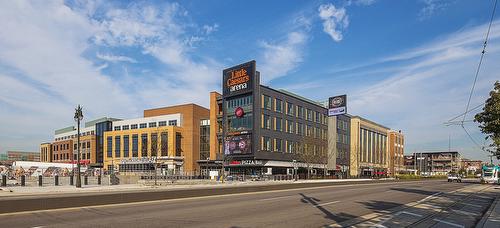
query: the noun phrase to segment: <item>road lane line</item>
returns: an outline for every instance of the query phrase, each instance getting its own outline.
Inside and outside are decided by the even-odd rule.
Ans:
[[[425,198],[418,201],[416,202],[419,203],[423,202],[435,196],[442,194],[442,192],[438,192],[431,195],[426,197]]]
[[[463,225],[458,224],[442,220],[438,219],[432,219],[435,221],[439,222],[452,226],[456,227],[465,228],[465,226]]]
[[[418,217],[422,217],[422,215],[406,211],[399,211],[401,212],[397,212],[395,215],[397,216],[402,214],[406,214]]]
[[[257,201],[267,201],[280,199],[294,197],[297,195],[290,195],[288,196],[276,197],[272,198],[260,199]]]
[[[318,207],[332,204],[341,202],[339,201],[331,201],[333,202],[324,203],[315,205],[313,206]]]
[[[482,208],[482,206],[474,204],[467,203],[461,202],[458,203],[460,204],[470,206],[478,208]]]

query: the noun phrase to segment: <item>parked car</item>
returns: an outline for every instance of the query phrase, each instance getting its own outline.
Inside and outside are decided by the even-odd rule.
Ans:
[[[462,180],[462,179],[460,175],[455,173],[452,173],[448,174],[448,182],[454,182],[452,181],[461,182]]]

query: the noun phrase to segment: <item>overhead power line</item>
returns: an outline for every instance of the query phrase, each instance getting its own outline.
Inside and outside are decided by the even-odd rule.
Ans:
[[[487,152],[471,135],[464,125],[466,121],[467,114],[483,105],[484,103],[473,108],[469,109],[470,104],[472,97],[482,64],[488,43],[489,36],[495,13],[498,0],[495,0],[488,28],[485,39],[483,45],[480,58],[475,74],[474,80],[472,86],[466,105],[465,112],[449,120],[445,125],[449,126],[452,125],[460,125],[467,135],[472,142],[479,148],[483,151]],[[454,121],[456,119],[460,117],[463,117],[460,122]]]

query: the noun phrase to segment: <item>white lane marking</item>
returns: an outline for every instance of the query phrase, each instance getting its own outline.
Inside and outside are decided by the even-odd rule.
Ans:
[[[461,210],[460,210],[454,209],[451,210],[459,214],[467,215],[476,216],[480,214]]]
[[[450,222],[438,219],[432,219],[435,221],[443,223],[451,226],[463,228],[466,226]]]
[[[485,196],[483,196],[477,195],[479,196],[475,196],[477,197],[485,199],[493,199],[493,198]]]
[[[331,201],[333,202],[329,202],[315,205],[313,206],[317,207],[327,205],[337,203],[341,201]]]
[[[398,212],[394,215],[398,216],[396,215],[406,214],[418,217],[422,217],[422,215],[406,211],[402,211]]]
[[[267,201],[280,199],[293,197],[297,195],[290,195],[288,196],[277,197],[271,198],[261,199],[257,201]]]
[[[474,204],[460,202],[460,204],[474,207],[481,208],[482,208],[482,206]]]
[[[419,203],[423,202],[435,196],[442,194],[442,192],[439,192],[435,193],[422,199],[416,202]]]

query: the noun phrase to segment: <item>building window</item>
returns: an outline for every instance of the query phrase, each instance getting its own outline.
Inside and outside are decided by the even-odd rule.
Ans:
[[[145,123],[141,123],[139,126],[141,129],[146,128],[147,128],[147,124]]]
[[[162,127],[163,126],[167,126],[167,122],[165,121],[159,121],[158,124],[158,126]]]
[[[115,157],[120,158],[118,157],[122,157],[120,156],[121,142],[121,137],[119,136],[115,136]]]
[[[306,109],[306,116],[307,114],[306,118],[308,121],[312,121],[313,115],[312,113],[313,111],[309,109]]]
[[[121,127],[119,126],[115,126],[114,129],[116,131],[120,131],[121,129]]]
[[[262,95],[263,99],[262,108],[270,110],[272,110],[272,101],[271,97],[266,95]]]
[[[150,122],[149,124],[149,128],[157,127],[156,126],[156,122]]]
[[[275,111],[280,113],[282,112],[282,108],[283,104],[282,100],[278,99],[276,99],[275,102]]]
[[[299,118],[303,118],[304,116],[303,117],[304,113],[304,108],[301,106],[297,106],[297,117]]]
[[[290,120],[286,120],[286,132],[289,133],[293,133],[291,134],[295,133],[295,128],[294,130],[295,124],[294,122]]]
[[[137,124],[133,124],[129,127],[132,129],[137,129],[138,127],[138,125]]]
[[[294,110],[294,105],[292,103],[288,102],[286,102],[287,110],[286,114],[292,116],[296,115],[294,113],[295,108]]]
[[[90,148],[90,142],[91,141],[87,142],[87,148]],[[67,149],[69,149],[69,144],[68,147]]]
[[[177,120],[169,120],[169,126],[177,126]]]
[[[282,118],[276,117],[275,120],[275,130],[278,131],[282,131]]]
[[[162,132],[161,135],[161,156],[168,156],[168,136],[167,132]]]
[[[318,123],[322,123],[321,118],[321,113],[317,112],[315,112],[316,118],[315,116],[315,121]]]
[[[265,129],[271,129],[271,120],[269,115],[263,114],[262,117],[263,118],[262,122],[263,120],[262,125],[263,123],[262,128]]]
[[[271,146],[271,141],[269,137],[267,137],[263,136],[262,139],[262,150],[264,150],[271,151],[272,147]]]
[[[112,157],[112,138],[113,137],[109,136],[107,138],[107,155],[108,157]],[[76,144],[75,145],[76,147]]]
[[[151,136],[151,155],[152,157],[156,157],[157,155],[158,139],[158,137],[157,133],[152,133]]]
[[[136,134],[132,135],[132,157],[138,157],[138,136],[139,135]]]
[[[122,128],[122,130],[129,130],[129,125],[123,125]]]
[[[207,122],[207,124],[203,124],[203,122],[200,127],[200,160],[206,160],[209,158],[210,154],[210,126]]]
[[[238,131],[251,130],[252,128],[253,118],[253,114],[251,113],[247,113],[242,117],[236,117],[235,115],[231,115],[227,117],[228,124],[229,128],[229,131]]]
[[[280,152],[284,151],[283,150],[282,145],[282,140],[280,139],[275,139],[275,151]]]
[[[129,135],[125,135],[123,136],[124,150],[124,157],[129,157]]]
[[[148,134],[142,134],[141,137],[141,157],[147,157],[148,143]]]
[[[306,136],[311,136],[312,134],[312,126],[308,125],[306,125]]]
[[[181,145],[182,141],[182,136],[178,131],[176,134],[176,155],[177,157],[181,157],[182,155],[182,149]]]
[[[304,127],[302,123],[298,123],[297,126],[297,134],[301,136],[305,135],[304,134],[304,132],[303,127]]]

